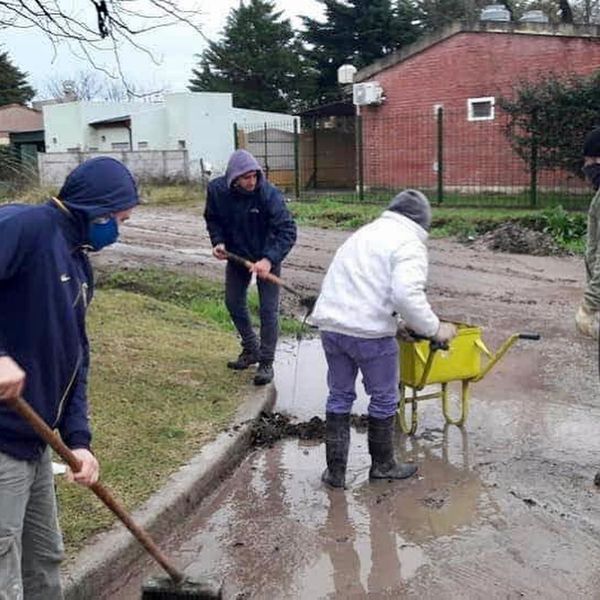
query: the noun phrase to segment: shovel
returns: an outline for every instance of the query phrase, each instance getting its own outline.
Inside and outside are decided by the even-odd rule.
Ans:
[[[279,286],[298,298],[300,305],[307,309],[307,314],[311,314],[317,299],[317,295],[306,296],[286,283],[279,277],[271,273],[267,273],[260,276],[263,279]],[[244,267],[250,270],[254,265],[254,263],[229,251],[225,251],[227,259]]]
[[[204,584],[191,581],[171,563],[158,547],[150,536],[142,527],[135,523],[123,506],[100,481],[88,486],[104,504],[115,514],[159,565],[168,573],[170,580],[156,582],[147,589],[143,589],[143,598],[159,598],[174,600],[185,598],[196,600],[216,598],[221,598],[221,590],[213,590]],[[22,397],[1,400],[19,414],[38,434],[69,466],[73,472],[80,471],[81,463],[74,454]]]

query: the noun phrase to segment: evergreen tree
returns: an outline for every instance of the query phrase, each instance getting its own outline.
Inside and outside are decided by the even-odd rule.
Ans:
[[[540,79],[522,81],[515,89],[511,98],[499,98],[499,107],[508,115],[508,123],[505,132],[514,150],[524,161],[537,169],[566,170],[577,176],[581,177],[582,158],[581,153],[585,135],[593,126],[600,126],[600,107],[598,100],[600,93],[600,69],[590,76],[562,75],[551,73]]]
[[[0,52],[0,105],[15,103],[23,104],[32,99],[35,94],[34,90],[30,86],[27,81],[27,75],[19,70],[11,61],[8,52]]]
[[[419,13],[412,0],[399,0],[394,3],[390,0],[318,0],[325,8],[325,21],[321,22],[315,19],[303,17],[305,32],[303,36],[310,48],[307,52],[307,57],[312,61],[319,72],[319,103],[339,97],[340,91],[337,81],[337,70],[343,63],[349,63],[360,69],[392,51],[415,41],[421,31],[416,23]]]
[[[478,2],[471,0],[419,0],[420,21],[425,32],[434,32],[440,30],[456,21],[476,21],[479,17],[480,11],[482,7],[490,2]],[[503,2],[498,2],[498,4],[503,4]]]
[[[307,60],[303,57],[301,42],[294,33],[289,20],[281,20],[281,12],[274,12],[275,3],[267,0],[251,0],[246,4],[240,1],[240,6],[229,13],[220,41],[211,42],[208,47],[199,57],[199,63],[188,86],[191,91],[233,92],[235,107],[273,111],[294,111],[299,109],[310,94],[314,76]]]

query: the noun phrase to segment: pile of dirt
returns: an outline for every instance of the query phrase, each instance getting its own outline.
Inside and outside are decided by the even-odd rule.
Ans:
[[[533,230],[516,223],[508,222],[483,235],[476,241],[476,245],[480,245],[495,251],[542,256],[547,256],[564,254],[549,234]]]
[[[279,413],[269,413],[263,412],[255,422],[252,431],[252,445],[258,447],[271,446],[276,442],[285,438],[298,438],[302,440],[312,440],[323,441],[325,437],[325,421],[316,416],[305,422],[294,423],[290,416]],[[367,415],[351,415],[351,425],[361,432],[367,429]]]

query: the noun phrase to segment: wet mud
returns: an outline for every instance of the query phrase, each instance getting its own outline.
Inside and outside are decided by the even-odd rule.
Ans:
[[[516,223],[508,222],[479,237],[475,242],[475,245],[496,251],[519,254],[527,254],[537,256],[548,256],[565,254],[554,241],[551,235],[543,232],[535,231]]]
[[[276,412],[267,414],[263,412],[254,425],[251,433],[252,445],[256,447],[272,447],[275,442],[288,438],[297,438],[301,440],[308,440],[325,441],[325,421],[316,415],[308,421],[302,422],[294,422],[291,416]],[[351,414],[351,426],[360,431],[366,431],[368,420],[367,415],[359,415]]]
[[[322,440],[327,370],[319,339],[284,340],[278,349],[275,373],[278,397],[272,424],[266,417],[261,434],[266,443],[257,446],[235,472],[164,544],[164,549],[189,576],[196,579],[215,578],[223,582],[225,598],[287,599],[321,599],[402,598],[424,600],[536,599],[551,600],[600,598],[600,491],[593,483],[600,464],[600,399],[596,343],[576,335],[573,315],[581,297],[585,276],[582,258],[501,253],[444,240],[431,240],[429,296],[435,310],[446,319],[482,326],[482,340],[493,353],[510,334],[526,330],[542,334],[539,342],[520,340],[482,381],[472,386],[471,412],[463,429],[445,425],[439,400],[419,402],[419,425],[416,436],[396,436],[396,458],[417,464],[418,475],[401,482],[368,482],[369,460],[365,430],[352,428],[346,490],[328,490],[319,481],[326,462]],[[145,264],[150,260],[210,276],[222,278],[222,266],[211,260],[199,213],[195,221],[187,214],[146,215],[141,213],[110,260]],[[282,274],[288,282],[306,292],[315,292],[334,251],[347,234],[303,229]],[[104,597],[119,600],[139,599],[140,584],[159,569],[144,561],[124,580],[115,581]],[[365,415],[369,404],[359,375],[353,413]],[[454,412],[461,382],[449,385]]]

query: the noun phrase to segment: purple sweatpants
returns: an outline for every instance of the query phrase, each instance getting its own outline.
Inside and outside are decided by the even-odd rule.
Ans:
[[[395,337],[388,337],[373,339],[360,338],[333,332],[321,331],[321,339],[328,366],[328,384],[329,392],[326,411],[338,414],[350,413],[352,405],[356,397],[355,382],[359,370],[361,371],[366,392],[370,396],[369,415],[380,420],[395,415],[398,401],[398,346]]]

